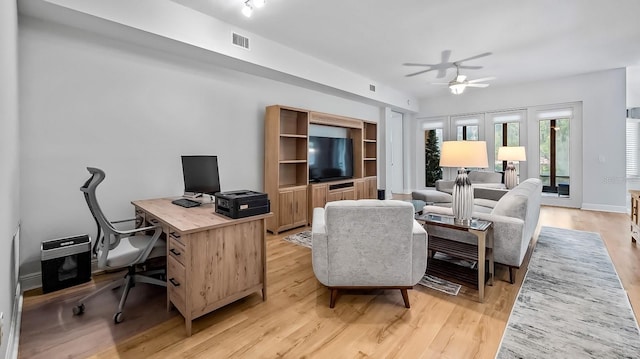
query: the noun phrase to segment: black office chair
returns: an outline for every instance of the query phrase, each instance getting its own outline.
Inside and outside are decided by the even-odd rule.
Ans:
[[[124,284],[123,293],[116,312],[113,318],[116,324],[122,321],[122,312],[130,289],[137,283],[147,283],[166,287],[166,281],[155,277],[165,278],[166,274],[164,269],[140,272],[138,268],[149,259],[159,257],[166,256],[166,241],[160,237],[163,229],[159,226],[152,226],[127,230],[119,230],[113,224],[127,221],[111,222],[107,220],[98,203],[96,196],[96,188],[105,179],[105,173],[97,168],[88,167],[91,176],[80,189],[84,193],[85,199],[98,228],[98,233],[93,249],[98,261],[98,268],[108,270],[124,268],[129,268],[123,281],[117,280],[79,300],[73,310],[74,315],[82,314],[85,309],[84,302],[90,298],[109,289],[116,289]],[[151,231],[153,231],[153,235],[148,235]]]

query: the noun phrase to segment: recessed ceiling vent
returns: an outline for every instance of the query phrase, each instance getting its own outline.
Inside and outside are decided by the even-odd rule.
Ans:
[[[232,43],[237,46],[241,47],[245,49],[249,49],[249,38],[243,36],[236,33],[232,33]]]
[[[376,86],[372,84],[370,84],[369,87],[370,91],[375,92],[376,90]]]

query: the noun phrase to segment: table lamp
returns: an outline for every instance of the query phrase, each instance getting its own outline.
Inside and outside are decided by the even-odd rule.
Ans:
[[[497,159],[501,161],[509,161],[505,170],[504,180],[506,188],[510,189],[514,188],[517,184],[517,175],[515,166],[513,161],[526,161],[526,152],[524,146],[514,146],[512,147],[500,147],[498,150],[498,155]]]
[[[484,168],[488,168],[488,161],[486,145],[486,141],[443,141],[440,159],[440,167],[459,167],[457,176],[455,180],[452,195],[452,209],[456,221],[465,224],[469,224],[472,216],[473,208],[473,189],[467,175],[465,167]]]

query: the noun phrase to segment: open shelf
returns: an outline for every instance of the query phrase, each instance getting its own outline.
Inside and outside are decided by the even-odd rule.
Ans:
[[[376,141],[377,139],[377,124],[375,123],[364,122],[364,141]]]
[[[308,149],[307,144],[307,136],[302,137],[280,136],[280,142],[279,161],[282,162],[284,161],[301,160],[306,162]]]
[[[302,186],[308,184],[308,171],[306,161],[302,162],[295,161],[290,163],[284,162],[279,163],[279,187]]]
[[[296,111],[295,110],[280,108],[280,135],[283,136],[289,135],[294,136],[308,136],[308,112]]]

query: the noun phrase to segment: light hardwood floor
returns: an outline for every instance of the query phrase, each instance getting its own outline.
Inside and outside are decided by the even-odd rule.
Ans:
[[[485,303],[477,303],[475,290],[463,288],[458,296],[451,296],[419,286],[409,292],[411,308],[405,310],[399,290],[382,291],[378,290],[341,294],[334,309],[329,309],[329,291],[317,282],[312,272],[310,250],[284,241],[283,237],[305,228],[267,237],[268,283],[268,300],[263,303],[258,292],[194,321],[192,337],[185,337],[183,320],[179,315],[158,310],[154,303],[164,304],[165,297],[162,292],[137,298],[126,308],[128,316],[122,324],[114,326],[111,318],[115,304],[88,304],[86,313],[80,317],[71,317],[72,300],[91,288],[91,284],[45,295],[29,294],[25,298],[19,351],[21,358],[34,358],[40,356],[48,358],[86,357],[95,358],[272,358],[276,357],[299,358],[494,358],[512,307],[523,279],[525,270],[518,270],[515,285],[508,284],[508,271],[501,266],[496,269],[498,279],[493,287],[487,287]],[[604,241],[638,318],[640,311],[640,248],[631,243],[628,215],[550,207],[542,207],[539,225],[598,232]],[[54,322],[45,326],[37,319],[54,317]],[[148,288],[140,287],[131,292],[144,292]]]

